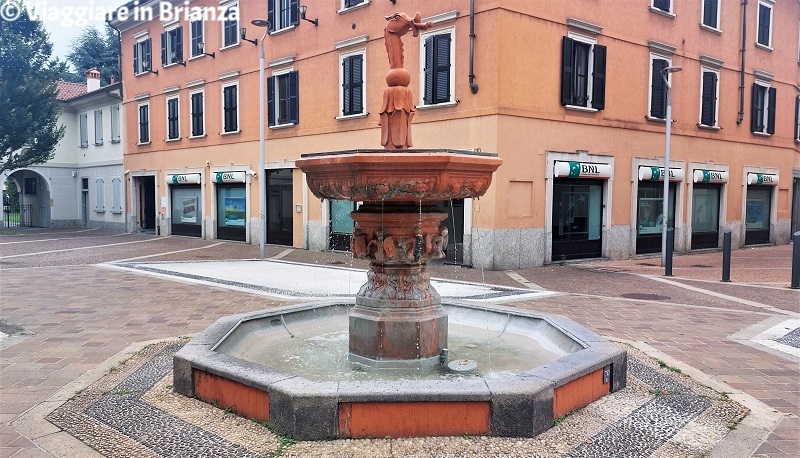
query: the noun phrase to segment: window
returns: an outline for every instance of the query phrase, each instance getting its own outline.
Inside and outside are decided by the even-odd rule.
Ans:
[[[298,25],[299,21],[299,0],[268,0],[268,10],[269,32],[273,32]]]
[[[177,95],[166,100],[167,116],[167,140],[175,140],[180,138],[179,117],[179,99]]]
[[[666,119],[667,91],[661,71],[665,68],[669,67],[672,62],[667,58],[651,54],[650,97],[649,117],[656,119]],[[672,78],[669,74],[667,78]]]
[[[422,70],[421,79],[423,86],[421,93],[423,106],[454,102],[454,91],[453,64],[454,60],[454,28],[422,35],[421,39],[424,52],[420,52],[422,61],[419,66]]]
[[[83,148],[88,147],[88,113],[82,113],[79,115],[80,131],[80,147]]]
[[[772,32],[771,28],[772,18],[772,5],[764,2],[759,2],[758,11],[757,36],[757,44],[771,49],[771,38]]]
[[[94,143],[96,145],[102,145],[103,141],[102,130],[102,110],[94,110],[94,138],[95,136]]]
[[[238,82],[227,84],[222,89],[223,101],[223,133],[238,132]]]
[[[201,20],[192,21],[190,24],[190,54],[191,58],[198,57],[203,55],[204,49],[201,49],[201,45],[204,45],[204,26],[202,18]]]
[[[702,5],[702,25],[715,29],[719,29],[719,4],[720,0],[703,0]]]
[[[561,101],[562,105],[570,107],[584,107],[599,110],[604,109],[605,90],[606,46],[597,45],[595,39],[571,34],[562,40],[562,64]]]
[[[137,75],[150,72],[152,68],[151,47],[151,39],[147,38],[141,40],[134,44],[133,48],[134,64],[133,62],[134,70],[134,74]]]
[[[751,131],[755,133],[774,134],[775,120],[776,89],[761,83],[757,82],[753,84],[752,93],[751,122]]]
[[[120,114],[120,110],[119,105],[115,105],[110,107],[111,126],[111,142],[116,143],[120,142],[120,122],[119,118]]]
[[[800,96],[799,94],[795,101],[795,120],[794,137],[795,141],[800,142]]]
[[[700,113],[700,125],[704,126],[713,127],[717,126],[718,105],[719,83],[719,71],[703,68],[701,71],[701,90]]]
[[[341,78],[342,89],[340,102],[342,107],[340,114],[342,116],[350,116],[364,113],[364,66],[365,50],[361,50],[354,53],[343,55],[340,57],[342,67]]]
[[[223,48],[236,45],[239,43],[239,11],[238,4],[234,3],[227,8],[224,16],[225,18],[222,22],[222,42]]]
[[[183,61],[182,31],[182,27],[177,27],[161,33],[161,54],[162,66],[168,66]]]
[[[672,0],[652,0],[651,8],[668,13],[673,14],[672,7]]]
[[[204,91],[192,92],[190,96],[191,112],[191,137],[197,137],[205,135],[204,110]]]
[[[342,9],[345,9],[354,7],[362,4],[369,3],[368,0],[343,0],[342,3]]]
[[[117,177],[112,177],[112,213],[122,213],[121,190],[121,178]]]
[[[99,213],[105,212],[104,195],[104,178],[96,178],[96,206],[95,211]]]
[[[149,113],[149,103],[143,103],[138,105],[139,133],[139,144],[146,144],[150,142],[150,136]]]
[[[295,124],[299,123],[299,114],[298,110],[299,100],[299,84],[297,71],[290,71],[280,74],[275,74],[268,78],[267,84],[268,92],[268,126],[277,126]]]

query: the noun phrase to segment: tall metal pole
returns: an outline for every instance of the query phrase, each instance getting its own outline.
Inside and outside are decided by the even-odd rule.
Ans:
[[[666,267],[667,261],[667,234],[669,214],[669,176],[670,160],[671,138],[672,111],[671,100],[671,88],[669,82],[669,73],[662,73],[665,82],[667,106],[666,107],[666,129],[665,152],[665,164],[663,176],[664,184],[662,210],[662,267]]]
[[[259,239],[260,261],[265,259],[266,210],[266,185],[265,162],[266,143],[265,140],[265,82],[264,65],[265,56],[264,47],[264,42],[268,32],[268,28],[260,40],[259,71],[259,104],[260,108],[259,119],[259,169],[258,173],[260,214],[259,219]]]

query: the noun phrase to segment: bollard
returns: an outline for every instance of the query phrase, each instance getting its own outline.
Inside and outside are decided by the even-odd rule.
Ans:
[[[731,245],[731,229],[727,228],[724,232],[723,241],[723,248],[722,271],[722,282],[730,282]]]
[[[665,267],[665,276],[672,276],[672,258],[674,246],[674,228],[668,228],[667,231],[666,252]]]
[[[793,250],[792,263],[791,286],[792,289],[796,289],[800,288],[800,231],[793,233]]]

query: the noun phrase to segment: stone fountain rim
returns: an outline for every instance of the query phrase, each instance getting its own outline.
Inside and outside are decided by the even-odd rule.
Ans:
[[[500,157],[497,153],[469,150],[445,149],[422,149],[418,148],[410,149],[379,149],[359,149],[311,153],[301,154],[300,158],[315,158],[333,156],[342,156],[360,154],[386,154],[390,155],[395,154],[428,154],[433,153],[451,155],[465,155],[485,157]]]

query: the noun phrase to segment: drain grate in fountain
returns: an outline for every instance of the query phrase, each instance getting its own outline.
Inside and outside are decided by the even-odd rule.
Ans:
[[[625,293],[620,295],[621,297],[631,299],[641,300],[662,301],[672,299],[668,296],[660,295],[656,294],[638,293]]]

